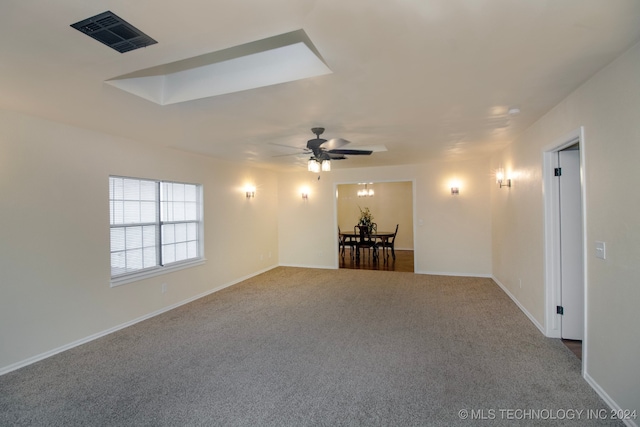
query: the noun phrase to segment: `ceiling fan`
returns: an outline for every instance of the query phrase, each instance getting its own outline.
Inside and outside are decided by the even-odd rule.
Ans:
[[[306,148],[313,155],[311,159],[321,162],[325,160],[339,160],[346,159],[345,155],[370,155],[374,152],[372,150],[358,149],[349,149],[341,148],[350,143],[349,141],[341,138],[335,138],[328,140],[319,137],[324,133],[325,128],[319,127],[315,127],[310,130],[316,135],[316,138],[307,141]]]
[[[339,160],[346,159],[345,155],[368,155],[372,154],[373,150],[353,149],[347,149],[341,148],[351,142],[341,138],[335,138],[327,141],[319,136],[326,130],[321,127],[315,127],[310,130],[316,135],[316,139],[309,139],[305,148],[313,154],[308,161],[308,170],[312,172],[327,171],[331,171],[331,160]]]
[[[328,140],[320,137],[326,129],[322,127],[315,127],[310,130],[316,135],[316,138],[308,140],[305,148],[297,147],[275,143],[270,143],[273,145],[283,146],[289,148],[302,149],[301,153],[288,154],[274,156],[276,157],[294,155],[310,155],[308,162],[308,170],[312,172],[326,171],[330,171],[331,167],[331,160],[340,160],[347,159],[346,155],[370,155],[375,151],[386,151],[386,147],[382,146],[377,146],[374,148],[356,148],[348,149],[343,147],[351,142],[341,138],[335,138]]]

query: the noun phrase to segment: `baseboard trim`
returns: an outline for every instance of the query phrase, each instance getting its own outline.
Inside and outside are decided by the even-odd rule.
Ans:
[[[424,271],[415,271],[415,274],[431,275],[448,276],[469,277],[492,278],[491,274],[471,273],[449,272]]]
[[[587,372],[583,372],[583,377],[587,382],[605,402],[613,411],[622,413],[623,410],[605,391]],[[632,427],[639,427],[635,420],[629,419],[622,419],[623,423],[627,426]],[[607,413],[606,415],[608,419],[612,418],[611,413]]]
[[[298,264],[282,263],[278,266],[285,267],[303,268],[314,269],[338,269],[338,267],[334,266],[330,266],[314,265]]]
[[[520,309],[539,330],[546,337],[544,328],[535,318],[519,301],[495,276],[491,276],[492,280],[503,290]]]
[[[213,288],[203,293],[194,296],[139,317],[135,319],[80,339],[56,348],[15,363],[0,368],[0,376],[45,359],[83,344],[87,343],[143,321],[159,315],[204,297],[221,290],[266,272],[278,266],[274,265],[232,281]]]

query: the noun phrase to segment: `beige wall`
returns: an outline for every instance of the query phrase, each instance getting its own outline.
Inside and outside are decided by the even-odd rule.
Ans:
[[[352,231],[360,218],[360,208],[364,209],[368,207],[372,213],[374,221],[379,231],[388,231],[393,232],[398,224],[398,233],[395,239],[395,249],[413,250],[413,199],[412,182],[378,182],[368,185],[367,189],[374,189],[374,197],[358,197],[358,191],[365,188],[363,184],[338,184],[337,212],[338,224],[342,230]]]
[[[278,264],[276,175],[272,173],[224,163],[204,157],[154,147],[0,110],[0,340],[0,369],[56,349],[202,294]],[[110,286],[108,196],[108,178],[110,174],[201,183],[204,189],[205,251],[207,262],[203,265],[112,288]],[[257,184],[257,196],[248,202],[243,192],[244,183]],[[161,293],[161,283],[168,284],[168,292]]]
[[[337,237],[337,213],[336,190],[339,184],[351,184],[361,182],[387,182],[410,181],[413,188],[413,228],[415,267],[416,273],[491,276],[491,231],[489,158],[469,161],[432,163],[389,167],[346,169],[336,169],[329,173],[321,173],[319,181],[317,175],[306,172],[278,174],[280,264],[285,265],[337,268],[338,262]],[[459,180],[461,189],[459,196],[451,196],[450,185],[451,180]],[[311,192],[307,201],[302,200],[300,193],[304,186]]]
[[[542,186],[542,168],[543,152],[582,126],[585,133],[581,148],[585,159],[584,184],[586,195],[586,272],[587,314],[584,368],[585,377],[610,403],[624,409],[640,411],[640,317],[637,312],[640,295],[640,194],[635,187],[640,181],[640,120],[640,45],[635,47],[604,69],[557,106],[506,149],[492,158],[492,167],[504,167],[514,174],[513,189],[502,189],[492,186],[493,250],[493,273],[539,323],[545,327],[545,309],[544,210]],[[594,241],[604,241],[607,246],[607,260],[595,259]]]

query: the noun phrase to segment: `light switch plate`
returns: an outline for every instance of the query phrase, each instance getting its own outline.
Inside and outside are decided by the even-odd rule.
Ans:
[[[595,243],[595,254],[596,258],[602,259],[606,259],[606,247],[605,242],[597,241]]]

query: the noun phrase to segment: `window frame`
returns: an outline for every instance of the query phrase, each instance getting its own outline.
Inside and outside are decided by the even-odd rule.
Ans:
[[[110,235],[109,240],[110,252],[110,287],[114,287],[156,276],[204,264],[206,260],[204,252],[204,220],[203,185],[195,183],[115,175],[109,175],[109,223]],[[114,275],[111,274],[112,268],[111,257],[113,253],[111,237],[111,230],[115,228],[141,227],[151,225],[156,226],[154,244],[156,261],[155,265],[149,267]],[[155,213],[153,222],[140,222],[113,224],[112,216],[113,212],[111,204],[117,199],[112,199],[111,178],[153,182],[155,186]],[[162,231],[163,225],[178,224],[197,223],[196,242],[198,256],[178,261],[163,264],[162,257],[163,246]],[[162,184],[179,184],[196,186],[196,220],[163,220],[161,213],[163,207]],[[175,203],[175,199],[168,201]]]

